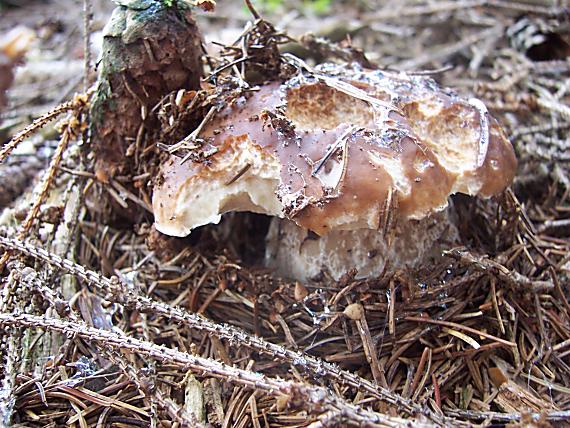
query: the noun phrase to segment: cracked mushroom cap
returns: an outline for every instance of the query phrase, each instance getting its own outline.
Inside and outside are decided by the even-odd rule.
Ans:
[[[451,91],[439,87],[430,78],[382,71],[369,71],[351,66],[323,65],[307,75],[300,75],[282,84],[270,83],[238,99],[208,122],[201,136],[218,151],[202,163],[183,162],[173,155],[163,164],[153,192],[153,207],[157,230],[172,236],[186,236],[196,227],[219,221],[223,213],[231,211],[248,211],[288,218],[300,226],[323,236],[334,230],[378,229],[389,211],[396,209],[400,218],[419,220],[446,207],[449,195],[457,192],[488,197],[499,193],[512,182],[517,164],[513,149],[501,128],[479,100],[463,100]]]

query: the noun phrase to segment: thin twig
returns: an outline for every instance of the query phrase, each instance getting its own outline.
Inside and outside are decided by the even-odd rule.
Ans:
[[[506,346],[514,347],[518,346],[514,343],[497,337],[482,331],[480,331],[470,327],[452,322],[440,320],[435,320],[427,318],[415,317],[405,317],[406,320],[411,321],[426,323],[444,326],[449,327],[460,330],[464,330],[477,335],[484,337],[488,339],[493,340]]]
[[[215,335],[239,346],[246,346],[257,351],[290,363],[303,365],[302,367],[316,376],[321,377],[324,373],[327,378],[340,382],[345,385],[364,390],[376,398],[397,406],[409,414],[421,412],[420,408],[404,398],[361,377],[320,359],[301,352],[293,351],[255,336],[249,334],[238,328],[224,324],[217,324],[200,315],[188,312],[180,308],[173,307],[136,294],[120,284],[117,278],[107,278],[78,264],[16,239],[7,238],[0,236],[0,246],[37,258],[77,276],[95,286],[102,292],[111,294],[116,302],[143,312],[161,316],[183,323],[189,326]]]
[[[508,269],[499,263],[483,256],[475,256],[465,249],[461,248],[456,248],[443,252],[443,254],[471,266],[479,271],[495,275],[500,279],[505,282],[516,288],[521,287],[534,292],[549,290],[553,289],[554,285],[551,281],[539,280],[533,280],[517,272]]]
[[[79,119],[84,107],[87,105],[87,96],[76,96],[75,105],[78,106],[73,115],[65,122],[61,138],[48,168],[43,175],[39,192],[35,198],[32,206],[29,210],[24,221],[18,231],[17,236],[20,240],[26,237],[37,219],[40,208],[43,204],[46,198],[57,173],[58,168],[70,140],[77,137],[80,133],[80,129],[81,123]],[[4,266],[10,255],[7,251],[0,259],[0,271],[2,271]]]
[[[277,397],[284,395],[289,396],[291,404],[300,403],[309,413],[317,415],[328,412],[333,412],[343,416],[346,423],[351,425],[392,426],[408,422],[402,419],[367,411],[348,403],[325,388],[272,378],[262,374],[227,365],[221,362],[168,348],[113,332],[90,327],[81,323],[73,323],[52,318],[23,314],[12,314],[0,313],[0,325],[7,327],[39,328],[81,338],[89,342],[93,342],[106,349],[120,350],[151,358],[156,361],[181,368],[185,370],[191,370],[200,375],[206,374],[232,383],[256,390],[264,391],[270,395]],[[415,421],[415,426],[432,427],[430,423]]]
[[[88,97],[91,93],[91,91],[87,91],[89,92],[82,96],[77,96],[72,100],[58,106],[42,116],[34,120],[32,123],[17,134],[0,150],[0,163],[2,163],[16,147],[36,131],[67,111],[80,109],[84,107]]]

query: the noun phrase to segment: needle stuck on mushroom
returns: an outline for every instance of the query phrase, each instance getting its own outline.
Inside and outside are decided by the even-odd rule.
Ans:
[[[231,211],[250,211],[275,217],[267,239],[266,263],[280,274],[306,280],[326,268],[335,279],[355,266],[360,276],[379,275],[385,268],[417,264],[436,247],[435,242],[453,238],[454,227],[446,209],[449,195],[456,193],[489,197],[501,192],[513,179],[517,164],[513,149],[504,133],[479,100],[464,101],[451,91],[439,87],[429,78],[385,71],[368,71],[355,66],[324,65],[299,74],[285,83],[269,83],[222,110],[203,129],[200,137],[218,150],[203,163],[184,162],[172,155],[161,167],[161,175],[155,186],[153,200],[156,228],[163,233],[174,236],[185,236],[198,226],[219,222],[222,214]]]

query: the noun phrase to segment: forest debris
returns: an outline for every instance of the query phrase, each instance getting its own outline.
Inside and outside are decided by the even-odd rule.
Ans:
[[[444,326],[466,331],[495,341],[505,346],[515,347],[517,345],[515,343],[493,336],[485,332],[463,325],[447,321],[439,320],[435,320],[426,318],[416,317],[406,317],[407,320],[416,322],[427,323]]]
[[[374,381],[379,385],[385,388],[388,387],[384,372],[379,360],[375,341],[371,336],[370,331],[363,306],[358,303],[353,303],[345,308],[344,313],[347,317],[355,321],[357,330],[360,336],[366,357],[373,375]]]
[[[53,156],[47,169],[44,173],[39,184],[37,194],[34,195],[34,199],[32,205],[26,215],[26,217],[19,228],[18,236],[21,240],[29,233],[34,223],[38,221],[38,214],[50,191],[56,176],[58,168],[62,160],[69,143],[80,135],[82,131],[82,124],[81,119],[85,108],[87,107],[88,99],[87,95],[77,95],[73,104],[76,108],[70,116],[61,123],[61,137]],[[7,251],[0,258],[0,272],[2,271],[10,256]]]
[[[187,412],[195,415],[198,421],[203,424],[206,422],[206,418],[204,396],[203,386],[195,377],[191,372],[188,372],[185,381],[186,382],[184,406]]]
[[[307,297],[309,293],[305,286],[301,283],[297,281],[295,284],[295,288],[294,292],[295,300],[298,302],[302,301]]]
[[[353,303],[345,307],[343,312],[345,316],[346,316],[352,320],[361,320],[364,315],[364,310],[361,304],[357,303]]]
[[[9,249],[21,251],[25,254],[35,257],[51,265],[56,266],[96,286],[101,292],[110,294],[116,302],[141,311],[161,315],[178,322],[186,323],[194,328],[209,332],[234,343],[243,344],[252,348],[259,352],[268,354],[294,364],[302,364],[303,368],[319,376],[324,375],[349,386],[359,386],[372,395],[399,407],[405,411],[411,413],[418,412],[419,408],[411,405],[409,401],[386,389],[377,386],[367,380],[320,359],[307,354],[296,352],[248,334],[234,327],[218,325],[197,314],[189,313],[179,308],[174,308],[151,300],[142,296],[137,296],[115,278],[106,278],[96,272],[86,269],[82,266],[41,249],[17,240],[0,237],[0,246]]]
[[[446,333],[454,336],[459,338],[470,345],[471,346],[475,349],[480,349],[481,345],[474,339],[467,335],[459,331],[449,328],[443,328],[442,330]]]
[[[16,26],[7,33],[0,36],[0,52],[7,58],[15,63],[23,57],[33,41],[37,37],[34,31],[24,26]]]
[[[49,112],[36,119],[29,125],[12,137],[9,142],[4,145],[0,151],[0,165],[10,154],[10,153],[24,141],[48,123],[54,120],[62,114],[69,111],[79,111],[84,108],[92,93],[92,91],[88,91],[86,94],[75,96],[73,100],[60,104]]]
[[[318,55],[319,59],[324,58],[338,58],[346,62],[359,64],[365,68],[374,69],[378,67],[368,60],[364,52],[360,49],[350,46],[339,45],[324,37],[321,37],[312,33],[306,33],[300,37],[300,43],[313,55]]]
[[[498,394],[495,400],[496,404],[505,412],[510,413],[544,412],[557,411],[560,410],[549,401],[544,400],[532,393],[527,389],[522,387],[508,378],[506,374],[498,367],[491,367],[489,370],[489,375],[493,383],[498,389]]]
[[[492,274],[514,287],[522,287],[531,291],[537,292],[554,289],[554,285],[551,281],[545,280],[533,280],[518,272],[507,269],[499,263],[487,257],[483,256],[478,257],[466,250],[461,248],[456,248],[444,252],[444,254],[466,263],[471,266],[480,271]]]
[[[14,201],[26,191],[32,182],[33,179],[45,166],[46,161],[53,155],[53,144],[36,141],[30,144],[24,149],[20,151],[0,164],[0,182],[3,183],[3,188],[0,194],[0,210]]]
[[[293,397],[288,406],[303,406],[312,414],[318,415],[325,412],[333,412],[344,417],[353,424],[372,423],[378,424],[392,420],[396,423],[400,419],[361,409],[347,402],[323,388],[270,378],[258,373],[236,368],[216,361],[170,349],[112,332],[98,329],[75,323],[25,314],[16,315],[8,314],[0,314],[0,324],[4,326],[16,326],[30,328],[40,328],[67,334],[73,334],[86,340],[118,350],[122,350],[148,356],[160,362],[172,364],[181,368],[194,370],[198,373],[206,372],[211,376],[230,380],[235,384],[266,391],[271,394],[277,396],[287,394]],[[418,421],[416,426],[429,427],[433,424]],[[90,398],[97,399],[95,394],[89,391]]]
[[[420,384],[420,380],[422,376],[425,376],[424,368],[427,360],[431,361],[431,356],[432,352],[430,348],[425,347],[422,353],[418,364],[411,384],[407,392],[406,396],[411,396],[415,395],[416,397],[421,391],[417,388]],[[426,371],[429,372],[429,370]]]

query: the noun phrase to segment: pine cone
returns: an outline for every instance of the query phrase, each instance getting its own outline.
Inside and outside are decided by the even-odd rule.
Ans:
[[[131,151],[127,149],[142,135],[148,138],[159,126],[152,108],[167,94],[177,89],[198,89],[202,72],[200,59],[201,55],[201,38],[198,28],[189,11],[181,6],[166,6],[164,2],[149,0],[126,1],[121,0],[104,31],[102,55],[99,65],[98,89],[91,109],[92,125],[92,140],[97,157],[96,168],[105,170],[111,177],[118,173],[130,173],[136,168],[135,153],[140,153],[143,146]]]

